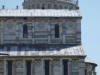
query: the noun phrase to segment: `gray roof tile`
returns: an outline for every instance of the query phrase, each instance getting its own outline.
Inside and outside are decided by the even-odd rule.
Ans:
[[[29,9],[31,10],[27,9],[11,9],[13,10],[9,9],[1,9],[0,12],[0,17],[81,17],[81,15],[79,11],[80,10],[61,10],[47,9],[43,9],[45,10],[39,9]]]
[[[87,57],[85,59],[86,64],[87,63],[91,63],[97,65],[96,63]]]
[[[16,46],[12,46],[10,47],[9,45],[10,49],[8,48],[6,47],[8,46],[4,46],[4,48],[0,48],[0,52],[1,54],[0,55],[2,55],[2,53],[5,54],[9,54],[11,56],[85,56],[86,55],[84,51],[82,46],[80,45],[76,46],[39,46],[41,47],[37,46],[30,47],[28,46],[24,46],[20,47]]]

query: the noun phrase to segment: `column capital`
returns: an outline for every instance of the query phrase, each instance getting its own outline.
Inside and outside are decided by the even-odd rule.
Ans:
[[[54,60],[51,58],[42,58],[44,59],[40,59],[44,61],[45,60]]]
[[[67,60],[72,61],[72,59],[70,58],[62,58],[59,60]]]

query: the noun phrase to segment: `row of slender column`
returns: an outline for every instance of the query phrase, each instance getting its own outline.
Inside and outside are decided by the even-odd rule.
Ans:
[[[53,59],[42,59],[42,60],[38,59],[41,63],[40,67],[36,67],[36,62],[35,61],[37,61],[37,59],[36,60],[21,60],[21,61],[24,61],[22,63],[23,64],[23,75],[27,75],[27,64],[26,63],[27,61],[30,61],[31,62],[31,75],[39,75],[39,74],[37,74],[36,70],[38,69],[38,71],[41,71],[41,75],[45,75],[45,66],[46,64],[45,63],[46,61],[49,61],[49,75],[56,75],[59,74],[59,75],[64,75],[64,66],[63,66],[63,62],[65,60],[68,62],[66,64],[67,66],[66,66],[68,70],[68,73],[67,74],[69,75],[70,73],[69,72],[70,72],[70,69],[71,67],[70,66],[71,63],[70,62],[68,59],[65,59],[63,60],[61,59],[59,60],[59,59],[54,59],[54,60]],[[18,61],[18,60],[10,60],[10,61],[12,61],[12,75],[16,75],[16,61]],[[8,62],[9,60],[4,60],[4,75],[8,75]],[[60,66],[58,66],[56,67],[54,66],[54,62],[53,61],[58,60],[59,61],[59,64]],[[58,70],[60,72],[56,73],[57,71],[56,70]],[[57,64],[56,65],[57,65]],[[54,69],[55,68],[55,69]],[[20,70],[20,69],[19,69]],[[67,72],[67,71],[66,72]]]

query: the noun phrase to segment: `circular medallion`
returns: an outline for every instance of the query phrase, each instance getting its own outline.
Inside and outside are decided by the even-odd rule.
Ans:
[[[16,63],[16,67],[21,68],[23,65],[22,61],[17,61]]]

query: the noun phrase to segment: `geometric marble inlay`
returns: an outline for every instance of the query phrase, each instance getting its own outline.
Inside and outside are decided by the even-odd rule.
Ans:
[[[54,60],[54,61],[53,65],[54,63],[54,67],[60,67],[60,61],[58,60]]]
[[[8,30],[9,29],[13,28],[14,25],[12,23],[8,23],[7,26]]]
[[[40,30],[44,28],[45,26],[43,22],[40,22],[37,27],[39,28],[37,29],[41,29]]]
[[[3,68],[4,66],[4,62],[2,61],[0,61],[0,68]]]
[[[41,61],[37,60],[36,62],[35,60],[35,65],[36,67],[40,67],[41,65]]]
[[[42,21],[38,22],[36,22],[35,25],[35,31],[47,31],[48,26],[46,22]]]
[[[22,68],[23,66],[23,62],[21,61],[16,61],[16,68]]]
[[[68,19],[66,26],[68,29],[75,29],[76,27],[76,26],[75,22],[69,21]]]
[[[78,60],[73,60],[72,62],[72,66],[77,67],[79,64]]]

